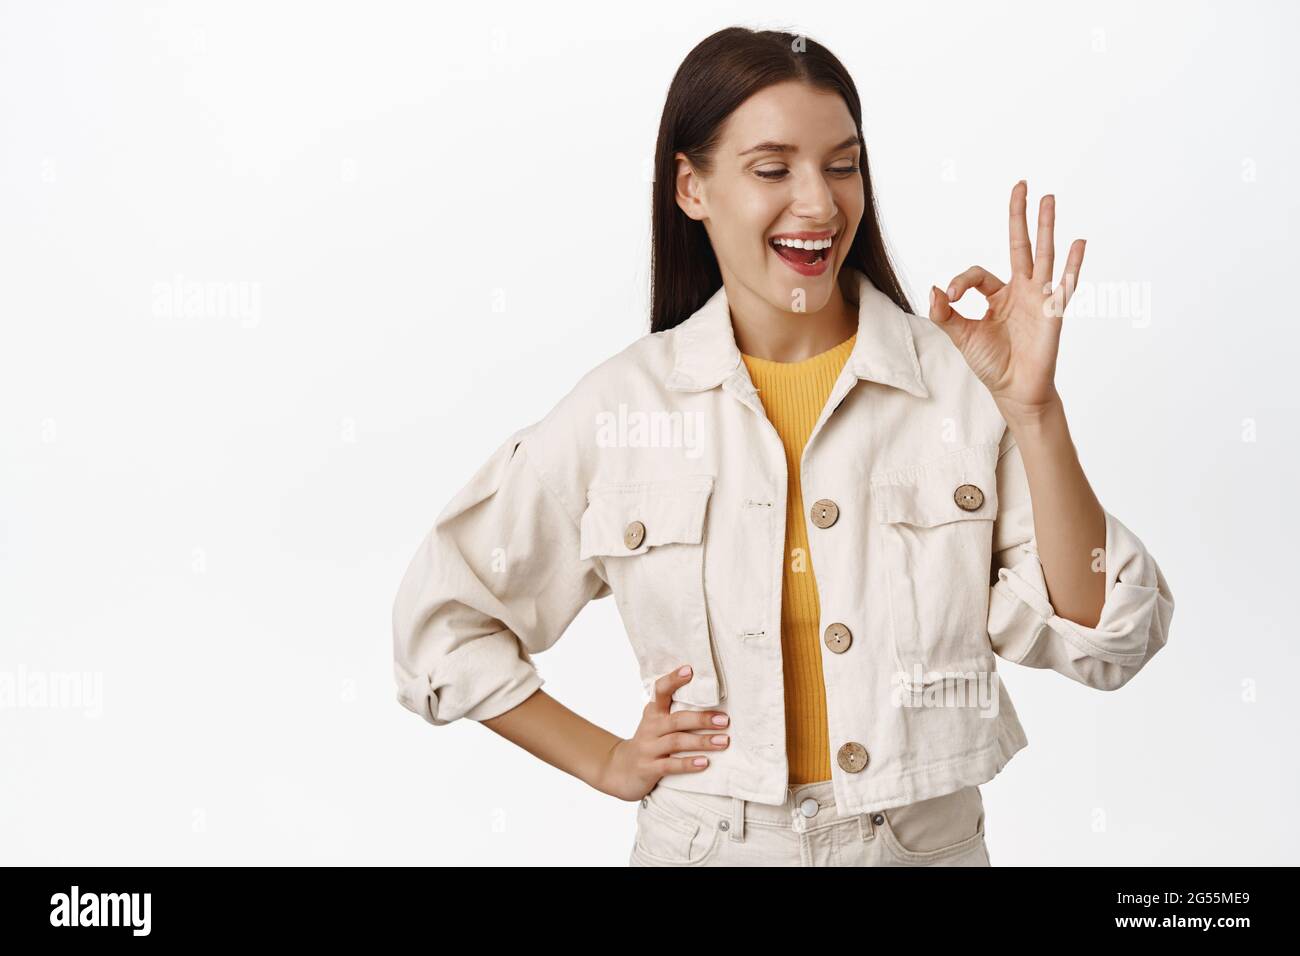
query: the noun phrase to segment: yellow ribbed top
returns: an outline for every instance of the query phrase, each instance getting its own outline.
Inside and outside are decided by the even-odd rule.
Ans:
[[[856,334],[843,343],[807,359],[789,364],[741,354],[767,415],[784,444],[787,464],[788,488],[783,579],[781,634],[783,658],[786,735],[790,785],[829,780],[832,776],[820,634],[820,605],[808,546],[801,484],[800,465],[805,444],[855,343]]]

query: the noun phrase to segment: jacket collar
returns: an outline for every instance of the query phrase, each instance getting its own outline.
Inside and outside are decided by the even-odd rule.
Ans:
[[[859,321],[857,337],[845,367],[856,377],[895,387],[921,398],[929,397],[929,392],[922,378],[911,329],[905,313],[875,286],[861,270],[847,266],[858,288]],[[720,287],[708,301],[674,330],[674,366],[665,382],[669,390],[702,391],[722,384],[742,366],[741,354],[736,344],[724,285]]]

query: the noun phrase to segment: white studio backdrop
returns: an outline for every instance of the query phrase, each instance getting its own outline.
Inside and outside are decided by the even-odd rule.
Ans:
[[[1295,862],[1299,845],[1294,697],[1297,439],[1295,276],[1297,245],[1296,8],[1284,3],[826,3],[802,7],[753,1],[672,6],[385,3],[3,3],[0,15],[0,682],[0,862],[33,864],[440,863],[626,864],[636,806],[596,792],[470,721],[434,729],[395,701],[389,613],[401,574],[438,511],[510,432],[539,418],[589,369],[647,331],[650,165],[664,92],[692,45],[728,24],[787,29],[824,41],[848,66],[863,96],[867,145],[886,232],[913,303],[973,263],[1007,276],[1006,201],[1015,180],[1058,197],[1058,265],[1073,237],[1089,239],[1083,277],[1104,295],[1067,313],[1057,380],[1084,467],[1101,501],[1152,548],[1176,595],[1171,642],[1127,688],[1105,695],[1051,672],[1001,665],[1031,743],[984,789],[992,863],[1243,864]],[[643,704],[634,661],[612,599],[589,605],[556,647],[537,659],[550,693],[597,724],[630,736]]]

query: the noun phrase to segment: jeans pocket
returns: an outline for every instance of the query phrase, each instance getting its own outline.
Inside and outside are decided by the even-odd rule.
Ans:
[[[657,786],[641,800],[638,808],[635,839],[630,861],[633,866],[702,866],[713,858],[718,850],[720,830],[716,823],[709,820],[707,812],[669,788]]]
[[[907,865],[929,865],[947,861],[982,848],[984,843],[984,812],[981,795],[977,786],[969,786],[951,793],[882,811],[883,823],[880,829],[885,845],[898,860]],[[987,863],[987,857],[981,856],[982,863]]]

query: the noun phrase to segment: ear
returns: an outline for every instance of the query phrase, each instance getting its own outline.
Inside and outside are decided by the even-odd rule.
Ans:
[[[707,208],[704,196],[703,181],[685,154],[679,151],[674,158],[676,168],[675,175],[675,197],[678,205],[689,218],[702,221],[707,215]]]

